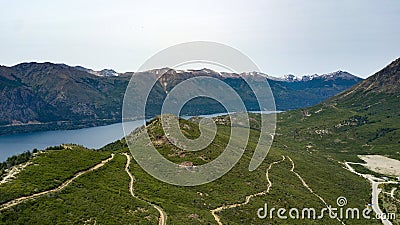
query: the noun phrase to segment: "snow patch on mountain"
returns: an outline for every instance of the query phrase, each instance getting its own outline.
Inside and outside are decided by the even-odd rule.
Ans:
[[[302,81],[305,82],[310,81],[316,79],[331,80],[340,79],[351,80],[355,80],[360,79],[360,78],[345,71],[338,70],[338,71],[333,72],[325,74],[320,74],[322,75],[317,74],[305,75],[298,77],[292,74],[285,75],[282,77],[277,79],[281,80],[279,81],[294,82],[298,82]]]
[[[75,66],[76,69],[92,74],[98,76],[110,77],[115,76],[119,76],[120,74],[115,71],[111,69],[104,69],[100,71],[95,71],[91,69],[86,68],[81,66]]]

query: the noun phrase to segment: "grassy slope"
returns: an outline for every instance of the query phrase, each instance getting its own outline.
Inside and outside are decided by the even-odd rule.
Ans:
[[[109,157],[111,153],[105,152],[98,152],[77,146],[72,149],[58,150],[51,150],[44,152],[30,160],[31,163],[23,170],[18,174],[16,179],[13,179],[4,184],[0,185],[0,204],[22,196],[26,196],[56,187],[60,185],[65,180],[72,177],[76,173],[80,171],[85,170],[101,162],[101,160]]]
[[[351,205],[363,208],[369,198],[369,185],[363,180],[343,169],[341,164],[321,153],[312,155],[295,147],[299,144],[290,140],[283,145],[289,144],[291,148],[281,148],[279,141],[271,150],[266,162],[253,173],[247,170],[257,136],[257,130],[252,130],[252,139],[245,154],[236,166],[228,173],[216,181],[212,183],[193,188],[185,187],[177,187],[161,183],[148,175],[135,164],[132,168],[134,174],[142,179],[136,183],[136,192],[164,207],[167,212],[172,213],[170,220],[172,224],[178,224],[204,222],[215,223],[208,211],[224,204],[240,203],[244,201],[244,196],[263,191],[266,187],[265,172],[269,163],[280,159],[282,155],[289,155],[296,163],[296,168],[316,192],[321,195],[332,205],[336,205],[336,198],[343,195],[347,197]],[[287,168],[283,170],[275,169],[271,173],[283,182],[294,182],[291,187],[276,185],[277,192],[260,198],[262,200],[247,207],[223,211],[222,215],[222,222],[261,224],[265,221],[255,219],[258,208],[263,206],[263,202],[269,202],[273,205],[279,205],[280,199],[285,199],[291,207],[302,207],[306,201],[309,207],[321,208],[321,202],[307,190],[303,187],[299,180],[294,179]],[[196,162],[203,152],[213,148],[212,144],[209,148],[199,152],[188,154],[183,158],[174,157],[179,150],[172,148],[168,143],[159,147],[160,151],[172,161],[178,162],[186,161]],[[223,127],[219,127],[220,136],[214,143],[218,143],[225,138],[228,131]],[[154,121],[152,132],[162,132]],[[191,214],[198,214],[198,221],[189,218]],[[210,152],[218,156],[218,148]],[[336,225],[336,221],[326,221],[332,223]],[[291,221],[295,224],[298,221]],[[237,213],[232,215],[232,211]]]
[[[63,190],[57,193],[41,197],[21,204],[0,214],[0,220],[5,224],[92,224],[157,224],[158,214],[156,210],[150,207],[147,203],[134,199],[130,194],[128,188],[129,178],[127,174],[124,170],[126,160],[125,156],[117,154],[114,159],[103,167],[80,177],[69,186]]]

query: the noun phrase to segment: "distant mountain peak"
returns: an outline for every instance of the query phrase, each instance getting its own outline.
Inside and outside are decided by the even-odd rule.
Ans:
[[[98,72],[103,76],[120,76],[118,75],[120,74],[115,71],[111,69],[104,69]]]
[[[327,78],[331,77],[331,78],[333,77],[347,79],[353,79],[357,76],[355,76],[346,71],[338,70],[339,71],[329,73],[327,74],[322,75],[322,76]]]
[[[111,76],[119,76],[120,74],[115,71],[111,69],[104,69],[100,71],[95,71],[91,69],[86,68],[81,66],[75,66],[74,68],[78,69],[78,70],[82,71],[98,76],[110,77]]]
[[[294,82],[298,81],[302,81],[302,79],[297,77],[298,76],[296,76],[292,74],[287,74],[286,76],[285,74],[282,78],[283,81]]]
[[[348,80],[352,80],[358,82],[362,80],[362,79],[348,72],[340,70],[333,72],[325,74],[320,74],[304,75],[300,77],[293,74],[288,74],[281,77],[277,77],[268,75],[264,73],[258,71],[246,72],[239,74],[231,72],[220,72],[210,69],[206,68],[198,69],[174,69],[165,67],[167,68],[154,69],[146,71],[160,76],[164,74],[167,75],[173,75],[196,76],[202,75],[205,76],[221,77],[226,78],[237,78],[241,76],[246,76],[254,78],[258,78],[263,77],[271,80],[283,82],[307,82],[316,79],[321,79],[326,81],[340,79]]]
[[[287,74],[280,78],[276,78],[277,80],[291,82],[305,82],[310,81],[315,79],[332,80],[338,79],[353,80],[360,80],[362,79],[345,71],[339,70],[337,71],[325,74],[318,74],[304,75],[300,77],[297,76],[292,74]]]

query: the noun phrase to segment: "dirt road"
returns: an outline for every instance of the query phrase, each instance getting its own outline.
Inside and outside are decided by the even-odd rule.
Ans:
[[[361,163],[345,162],[344,164],[349,171],[358,175],[366,179],[371,183],[372,187],[372,199],[371,197],[372,208],[375,213],[379,215],[383,215],[383,213],[379,206],[379,194],[383,190],[379,188],[379,184],[392,183],[398,183],[396,182],[388,182],[378,181],[376,180],[381,180],[373,176],[368,174],[362,174],[355,171],[351,166],[351,164],[356,165],[366,165]],[[392,225],[392,224],[389,220],[385,218],[381,218],[381,222],[385,225]]]
[[[210,211],[213,216],[215,220],[219,225],[223,225],[219,217],[216,213],[224,210],[238,207],[246,205],[250,202],[251,198],[264,195],[268,193],[269,192],[272,185],[272,183],[269,178],[269,171],[272,167],[272,166],[285,160],[285,156],[282,156],[282,160],[276,161],[271,163],[267,169],[265,174],[267,182],[267,189],[264,191],[246,196],[245,199],[246,200],[242,203],[233,204],[229,205],[221,206],[215,209],[211,210]]]
[[[132,196],[137,199],[143,201],[147,203],[157,210],[158,211],[160,215],[159,220],[159,225],[166,225],[167,217],[166,213],[164,212],[162,208],[152,203],[147,201],[140,198],[134,194],[134,190],[133,186],[135,179],[134,177],[129,170],[130,160],[131,162],[131,156],[127,153],[123,153],[123,155],[125,155],[127,159],[127,164],[126,162],[125,170],[129,176],[130,177],[129,190]]]
[[[60,191],[66,187],[73,181],[79,177],[87,173],[98,169],[105,165],[108,162],[114,158],[114,154],[111,154],[110,158],[104,160],[100,163],[89,169],[77,173],[71,178],[62,183],[61,185],[53,189],[48,190],[30,195],[30,196],[21,197],[10,201],[5,203],[0,206],[0,211],[4,210],[11,207],[19,204],[26,201],[36,198],[49,193],[52,193]]]

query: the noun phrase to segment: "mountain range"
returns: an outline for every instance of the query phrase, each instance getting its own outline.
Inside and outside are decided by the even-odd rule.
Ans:
[[[10,67],[0,66],[0,135],[4,134],[33,131],[37,130],[68,129],[109,124],[121,121],[121,110],[124,93],[133,72],[119,73],[109,69],[97,71],[79,66],[69,66],[64,64],[44,63],[23,63]],[[291,75],[280,78],[275,78],[259,72],[252,72],[240,74],[257,79],[257,76],[267,77],[275,98],[276,108],[280,111],[310,106],[318,103],[357,84],[362,79],[343,71],[338,71],[330,74],[305,76],[298,78]],[[244,100],[249,110],[258,110],[255,99],[247,91],[244,81],[240,78],[239,74],[223,72],[219,73],[209,69],[191,70],[175,70],[167,68],[145,71],[144,73],[163,75],[160,80],[154,88],[153,102],[158,102],[155,106],[149,110],[149,116],[158,115],[160,107],[159,103],[165,98],[167,91],[185,79],[195,76],[212,76],[222,80],[234,88]],[[185,113],[195,115],[221,112],[223,109],[219,104],[205,100],[197,100],[192,105],[188,104]]]

